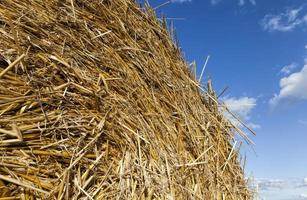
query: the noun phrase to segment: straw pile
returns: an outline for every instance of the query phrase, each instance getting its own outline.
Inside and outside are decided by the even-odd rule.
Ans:
[[[232,146],[234,127],[221,116],[213,91],[201,92],[201,88],[188,68],[166,27],[149,7],[142,9],[132,0],[51,0],[47,1],[35,0],[0,0],[0,160],[0,199],[179,199],[249,199],[250,195],[239,163],[237,150]]]

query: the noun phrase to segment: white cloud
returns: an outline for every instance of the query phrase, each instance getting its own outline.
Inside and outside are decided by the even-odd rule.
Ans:
[[[191,2],[193,0],[171,0],[171,2],[176,3],[182,3],[187,2]]]
[[[307,200],[307,194],[300,194],[299,196],[301,200]]]
[[[222,99],[222,100],[229,110],[236,115],[244,122],[245,122],[247,126],[253,129],[259,129],[260,127],[260,125],[250,122],[251,117],[251,113],[254,108],[255,108],[257,101],[255,98],[246,97],[236,98],[232,98],[226,97]],[[241,126],[240,122],[239,122],[229,114],[225,114],[225,116],[231,120],[235,125],[240,126]]]
[[[252,5],[256,5],[256,0],[250,0],[250,2]]]
[[[242,6],[246,3],[245,2],[244,0],[239,0],[239,1],[238,5],[241,6]]]
[[[256,98],[242,97],[240,98],[226,98],[225,97],[224,102],[229,109],[230,110],[241,117],[248,120],[249,118],[250,120],[250,116],[249,116],[251,111],[256,105]]]
[[[307,185],[304,185],[304,179],[300,178],[290,178],[282,179],[260,178],[256,178],[254,179],[249,179],[251,188],[258,193],[258,198],[262,200],[271,199],[278,200],[282,199],[284,200],[288,199],[295,200],[305,200],[307,196],[304,195],[306,195]]]
[[[299,120],[298,122],[303,125],[307,125],[307,120]],[[304,180],[307,186],[307,178],[305,179]]]
[[[246,125],[250,128],[254,130],[259,129],[262,127],[258,124],[252,123],[253,122],[248,122]]]
[[[258,179],[257,182],[256,182],[260,190],[267,190],[282,189],[287,186],[285,185],[287,184],[285,180],[279,179]]]
[[[305,49],[307,49],[307,43],[305,46]]]
[[[238,0],[238,5],[240,6],[244,6],[247,0],[242,0]],[[223,1],[224,0],[211,0],[211,4],[214,5],[215,5]],[[248,0],[250,3],[250,4],[255,5],[256,5],[256,0]]]
[[[239,0],[238,5],[240,6],[244,6],[245,4],[245,0]],[[256,5],[256,1],[254,0],[249,0],[250,4],[255,5]]]
[[[255,178],[252,183],[252,187],[258,186],[259,188],[259,190],[272,190],[290,188],[303,188],[307,187],[307,182],[306,178],[302,179],[303,178],[298,178],[280,179],[261,178]]]
[[[223,0],[211,0],[211,4],[214,5],[215,5],[221,2]]]
[[[294,30],[297,27],[304,24],[307,24],[307,12],[304,5],[299,8],[295,9],[290,9],[286,10],[286,12],[276,15],[271,14],[265,15],[264,19],[260,22],[264,30],[272,32],[273,31],[278,31],[285,32]]]
[[[292,64],[287,65],[282,68],[280,72],[286,75],[290,74],[297,66],[297,64],[295,63],[290,63]]]
[[[299,72],[293,73],[288,76],[284,77],[280,80],[280,89],[281,87],[279,94],[275,94],[275,96],[271,99],[270,100],[270,104],[274,106],[276,106],[280,101],[285,100],[307,100],[307,61],[303,68]]]

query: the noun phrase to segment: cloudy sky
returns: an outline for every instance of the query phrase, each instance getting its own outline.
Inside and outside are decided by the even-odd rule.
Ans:
[[[204,82],[210,78],[214,79],[214,86],[218,93],[228,88],[221,98],[225,103],[251,127],[257,131],[257,137],[250,135],[256,146],[251,147],[244,146],[241,154],[247,156],[246,174],[253,177],[259,186],[261,198],[270,200],[281,199],[287,200],[302,199],[307,199],[307,142],[307,4],[306,0],[214,0],[172,0],[162,7],[158,7],[168,0],[149,0],[150,4],[157,9],[158,16],[163,14],[174,21],[177,35],[186,58],[189,62],[196,61],[199,75],[207,57],[210,54],[210,59],[206,68],[203,80]]]

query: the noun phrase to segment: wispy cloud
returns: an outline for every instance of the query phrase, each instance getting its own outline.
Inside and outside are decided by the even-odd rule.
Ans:
[[[307,11],[306,6],[301,6],[301,7],[294,9],[289,9],[284,12],[285,13],[276,14],[272,14],[264,15],[266,16],[262,19],[261,24],[264,30],[272,32],[274,31],[278,31],[285,32],[294,30],[297,27],[301,25],[307,24]]]
[[[268,179],[264,178],[262,179],[257,179],[256,178],[255,183],[259,188],[259,190],[270,190],[281,189],[285,188],[287,184],[286,180],[280,179]]]
[[[279,93],[274,95],[274,96],[270,101],[270,105],[275,106],[283,100],[307,100],[307,59],[306,62],[302,69],[298,72],[293,73],[288,75],[288,76],[281,78],[279,85],[280,85],[280,89]]]
[[[252,5],[256,5],[256,0],[250,0],[250,2]]]
[[[239,6],[243,6],[247,3],[245,2],[248,2],[252,5],[256,5],[256,0],[235,0],[238,1],[238,4]],[[214,5],[215,5],[223,1],[224,0],[211,0],[211,4]]]
[[[254,108],[255,108],[257,104],[257,100],[254,98],[246,97],[236,98],[230,97],[226,97],[222,99],[222,100],[229,110],[236,115],[246,123],[246,125],[253,129],[257,129],[260,128],[260,125],[250,122],[251,117],[251,113]],[[230,119],[232,122],[233,123],[238,126],[241,126],[241,124],[234,118],[230,115],[226,113],[226,117]]]
[[[239,6],[243,6],[245,3],[245,1],[243,0],[239,0],[238,4]]]
[[[307,192],[306,194],[304,193],[303,193],[299,195],[300,199],[303,200],[307,200]]]
[[[299,120],[298,122],[303,125],[307,125],[307,120]],[[305,181],[306,183],[307,186],[307,177]]]
[[[293,72],[293,71],[297,66],[297,64],[295,63],[291,63],[291,64],[283,66],[280,72],[281,73],[285,75],[288,75]]]
[[[180,3],[191,2],[193,0],[171,0],[172,3]]]
[[[260,189],[258,190],[272,190],[288,188],[290,187],[294,188],[298,188],[307,187],[307,178],[295,178],[283,179],[261,178],[257,178],[253,180],[252,179],[251,185],[252,183],[252,187],[256,186]]]
[[[238,3],[239,6],[244,6],[247,1],[245,0],[239,0]],[[249,3],[253,5],[256,5],[256,1],[254,0],[248,0]]]
[[[260,198],[261,200],[274,198],[275,199],[284,199],[301,200],[305,200],[307,196],[305,190],[306,192],[307,187],[306,182],[306,177],[305,179],[301,178],[279,179],[261,178],[256,179],[258,178],[250,180],[251,186],[254,190],[255,190],[259,192]]]
[[[215,5],[221,2],[223,0],[211,0],[211,4],[214,5]]]

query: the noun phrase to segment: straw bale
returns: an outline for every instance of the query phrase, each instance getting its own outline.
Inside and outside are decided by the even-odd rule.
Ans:
[[[157,18],[153,9],[148,6],[142,8],[132,0],[47,0],[0,0],[0,199],[173,199],[251,199],[239,160],[238,150],[233,145],[235,127],[224,119],[213,91],[205,92],[189,70],[180,50],[174,42],[164,22]]]

